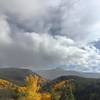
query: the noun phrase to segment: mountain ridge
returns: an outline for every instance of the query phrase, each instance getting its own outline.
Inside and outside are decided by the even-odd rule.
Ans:
[[[66,70],[59,68],[54,68],[56,69],[46,70],[42,70],[35,72],[38,74],[47,79],[48,79],[52,80],[57,78],[61,76],[70,76],[70,75],[74,76],[78,76],[86,78],[95,78],[99,79],[100,77],[100,73],[84,72],[74,71]]]
[[[8,80],[9,81],[20,84],[23,84],[25,80],[26,76],[31,75],[29,74],[33,75],[36,75],[42,79],[42,77],[36,73],[30,70],[31,69],[27,69],[23,68],[25,69],[21,68],[0,68],[0,79]]]

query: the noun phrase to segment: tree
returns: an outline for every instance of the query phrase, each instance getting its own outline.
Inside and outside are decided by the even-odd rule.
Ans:
[[[30,75],[26,77],[25,82],[25,86],[21,87],[18,87],[17,91],[18,97],[19,95],[18,100],[51,100],[51,96],[50,93],[45,92],[44,94],[44,92],[40,92],[40,87],[41,89],[40,84],[41,80],[40,79],[38,76],[34,75]]]
[[[41,94],[39,92],[40,86],[39,85],[39,81],[40,81],[38,76],[34,75],[35,76],[32,75],[30,75],[26,77],[25,82],[26,82],[24,87],[19,87],[18,90],[19,97],[18,100],[41,100]]]
[[[68,82],[67,80],[62,88],[62,92],[61,95],[60,100],[75,100],[73,93],[72,84],[71,80],[68,80]]]

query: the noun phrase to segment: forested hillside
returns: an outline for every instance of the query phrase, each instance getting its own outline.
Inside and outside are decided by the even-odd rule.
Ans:
[[[16,73],[20,72],[18,71],[22,72],[21,77],[19,73],[19,81],[17,78],[17,81],[13,78],[8,75],[8,79],[6,76],[6,79],[4,78],[5,74],[7,75],[8,73],[11,75],[13,73],[10,73],[9,72],[7,68],[6,73],[2,73],[2,76],[0,76],[0,100],[99,100],[100,96],[100,79],[84,78],[77,76],[62,76],[50,81],[45,79],[34,73],[28,70],[28,71],[25,69],[18,70],[17,68]],[[23,74],[23,72],[30,72],[26,75],[25,73]],[[23,75],[23,79],[24,80],[20,80],[20,77],[21,79]],[[15,71],[14,68],[12,72]],[[19,83],[20,81],[20,85]]]

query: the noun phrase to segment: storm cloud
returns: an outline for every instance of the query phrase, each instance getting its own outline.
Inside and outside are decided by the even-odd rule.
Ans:
[[[28,0],[30,1],[24,0],[0,0],[0,66],[3,67],[32,67],[33,69],[39,68],[37,69],[47,68],[51,67],[52,68],[59,66],[66,66],[63,68],[68,69],[77,69],[82,71],[86,70],[90,71],[100,71],[99,64],[100,66],[100,50],[92,43],[100,39],[99,29],[100,26],[99,21],[100,23],[99,16],[100,18],[99,12],[100,4],[99,0],[68,0],[64,0],[60,1],[60,0],[54,2],[53,0],[49,1],[50,0]]]

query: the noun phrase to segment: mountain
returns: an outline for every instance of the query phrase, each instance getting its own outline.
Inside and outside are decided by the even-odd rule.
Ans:
[[[100,78],[100,73],[91,73],[83,72],[69,71],[59,68],[55,68],[57,69],[45,70],[41,70],[37,71],[38,74],[47,79],[50,79],[51,80],[61,76],[67,76],[71,75],[76,76],[87,78]]]
[[[68,91],[68,86],[72,86],[70,87],[74,90],[72,91],[75,98],[75,100],[99,100],[100,96],[100,79],[96,79],[99,78],[99,74],[93,73],[95,74],[91,73],[81,73],[73,71],[66,71],[62,69],[58,68],[53,70],[38,71],[36,72],[40,74],[39,75],[30,70],[28,69],[9,68],[1,68],[0,71],[0,79],[5,79],[3,80],[9,81],[17,85],[22,86],[23,83],[24,85],[24,80],[26,76],[30,74],[35,75],[36,75],[42,79],[43,80],[45,79],[44,77],[51,79],[53,79],[54,80],[45,81],[41,81],[44,83],[42,84],[41,85],[41,90],[39,91],[46,93],[50,92],[52,94],[55,90],[56,95],[59,95],[59,93],[63,93],[64,91]],[[8,99],[8,96],[12,97],[13,93],[9,92],[11,91],[0,90],[0,100],[12,100],[10,99],[12,98]],[[7,98],[5,99],[1,99],[2,97]],[[69,83],[70,81],[71,79],[71,84]],[[91,78],[87,78],[89,77],[91,76]],[[41,73],[42,76],[40,76]],[[67,88],[65,87],[66,85],[67,87]],[[55,89],[54,91],[52,90]],[[64,98],[63,100],[65,100]],[[43,73],[44,72],[46,73]],[[93,76],[94,75],[96,76]],[[95,77],[97,78],[94,78]]]
[[[50,91],[51,87],[56,86],[59,88],[58,86],[62,87],[64,86],[66,86],[61,83],[68,81],[69,79],[71,81],[71,85],[73,89],[73,93],[75,98],[75,100],[99,100],[100,96],[100,79],[90,78],[85,78],[77,76],[61,76],[57,78],[48,82],[44,87],[46,87],[44,88],[48,90],[46,91]],[[59,93],[59,91],[61,92],[61,88],[60,90],[58,90],[57,89],[56,93]]]
[[[42,77],[40,76],[28,69],[14,68],[0,68],[0,79],[3,79],[14,82],[15,83],[20,84],[24,83],[24,81],[25,77],[31,74],[33,75],[37,75],[38,76],[42,79]]]
[[[15,81],[16,82],[21,83],[19,82],[24,82],[25,77],[30,74],[34,75],[34,74],[39,76],[40,77],[44,79],[52,80],[62,76],[77,76],[87,78],[100,78],[100,73],[87,73],[81,72],[71,71],[67,71],[63,69],[59,68],[49,70],[45,70],[33,71],[29,69],[15,68],[0,68],[0,78],[7,80]]]

